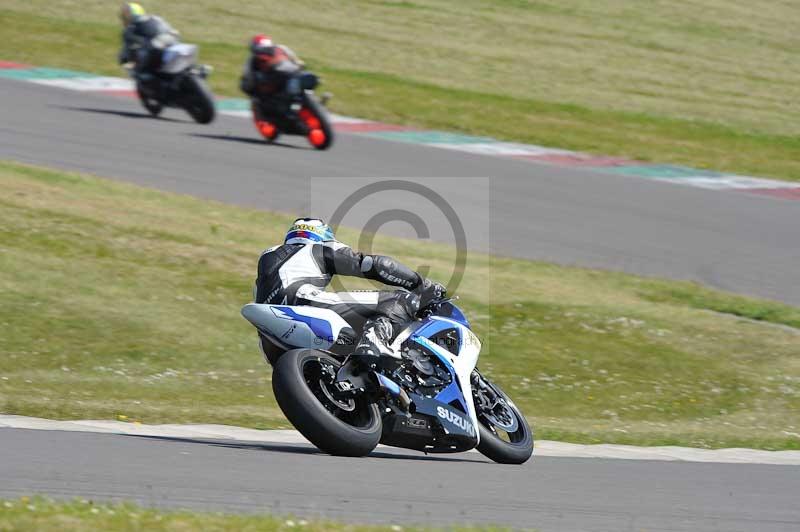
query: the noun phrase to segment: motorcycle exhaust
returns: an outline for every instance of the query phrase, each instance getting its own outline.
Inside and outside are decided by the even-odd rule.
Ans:
[[[406,391],[401,388],[398,396],[398,400],[403,410],[410,413],[414,413],[415,407],[413,402],[406,392]]]
[[[413,413],[414,409],[413,402],[406,392],[406,391],[393,381],[379,373],[374,373],[377,377],[381,389],[387,392],[398,400],[398,402],[403,410],[407,412]]]

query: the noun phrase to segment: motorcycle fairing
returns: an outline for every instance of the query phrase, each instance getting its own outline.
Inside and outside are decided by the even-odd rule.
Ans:
[[[189,68],[194,65],[197,59],[197,46],[183,43],[179,43],[170,46],[165,49],[162,56],[162,65],[159,70],[164,73],[171,74],[177,74]]]
[[[441,425],[446,435],[443,443],[448,446],[454,446],[458,450],[467,450],[477,445],[479,436],[475,422],[465,413],[437,399],[429,398],[411,393],[410,397],[415,404],[415,414],[421,414],[431,417]]]
[[[448,434],[460,435],[475,441],[472,446],[479,441],[479,434],[477,430],[477,417],[473,400],[470,376],[476,365],[481,346],[480,342],[474,334],[458,320],[432,315],[411,333],[408,341],[413,342],[438,358],[450,371],[453,381],[432,399],[422,398],[415,394],[411,395],[418,412],[434,417],[442,426]],[[459,348],[456,354],[442,347],[430,338],[440,332],[454,327],[459,333]],[[466,416],[466,423],[460,421]],[[443,416],[440,408],[445,410]],[[468,430],[471,423],[472,430]]]
[[[434,337],[446,331],[455,329],[458,334],[457,341],[458,346],[451,346],[460,349],[463,338],[460,328],[454,325],[452,321],[447,320],[434,317],[429,317],[412,335],[412,339],[420,343],[433,343],[439,347],[452,354],[452,350],[446,349],[447,345],[441,345],[441,339],[433,340]]]
[[[242,315],[263,333],[276,340],[278,344],[294,348],[329,349],[336,341],[344,330],[352,334],[352,328],[344,319],[332,310],[307,306],[274,305],[250,303],[244,306],[242,310]]]

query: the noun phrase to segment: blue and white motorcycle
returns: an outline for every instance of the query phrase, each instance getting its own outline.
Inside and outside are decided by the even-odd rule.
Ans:
[[[278,404],[288,419],[310,442],[323,451],[333,455],[362,456],[369,454],[379,443],[431,453],[460,452],[475,448],[496,462],[520,464],[528,460],[533,452],[533,436],[527,421],[513,401],[497,386],[481,375],[476,368],[481,345],[461,310],[449,298],[431,302],[397,337],[391,345],[401,358],[382,357],[379,365],[367,368],[348,357],[354,346],[342,339],[356,337],[350,325],[332,310],[305,306],[246,304],[242,310],[243,316],[260,331],[266,358],[273,364],[273,388]]]
[[[130,67],[129,73],[135,81],[137,93],[142,104],[152,116],[158,116],[165,106],[176,107],[186,110],[198,124],[208,124],[214,120],[216,111],[213,95],[205,80],[211,71],[211,67],[197,63],[198,49],[196,45],[177,43],[165,48],[161,54],[161,64],[156,72],[138,72]]]

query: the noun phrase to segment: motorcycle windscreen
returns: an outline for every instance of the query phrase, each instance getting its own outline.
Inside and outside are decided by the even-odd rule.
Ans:
[[[168,47],[164,50],[162,58],[162,65],[159,71],[169,74],[177,74],[191,67],[196,63],[197,55],[197,46],[183,43],[179,43]]]
[[[438,314],[439,315],[456,321],[468,328],[471,328],[469,322],[464,314],[459,307],[450,302],[447,302],[440,307]]]
[[[303,90],[311,90],[315,89],[318,85],[319,81],[317,76],[312,73],[308,72],[303,72],[299,77],[300,85]]]

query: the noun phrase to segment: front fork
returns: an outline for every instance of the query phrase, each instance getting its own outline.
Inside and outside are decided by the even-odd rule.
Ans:
[[[502,399],[489,384],[488,385],[476,368],[472,373],[470,378],[475,399],[480,403],[481,407],[492,411],[501,401]]]

